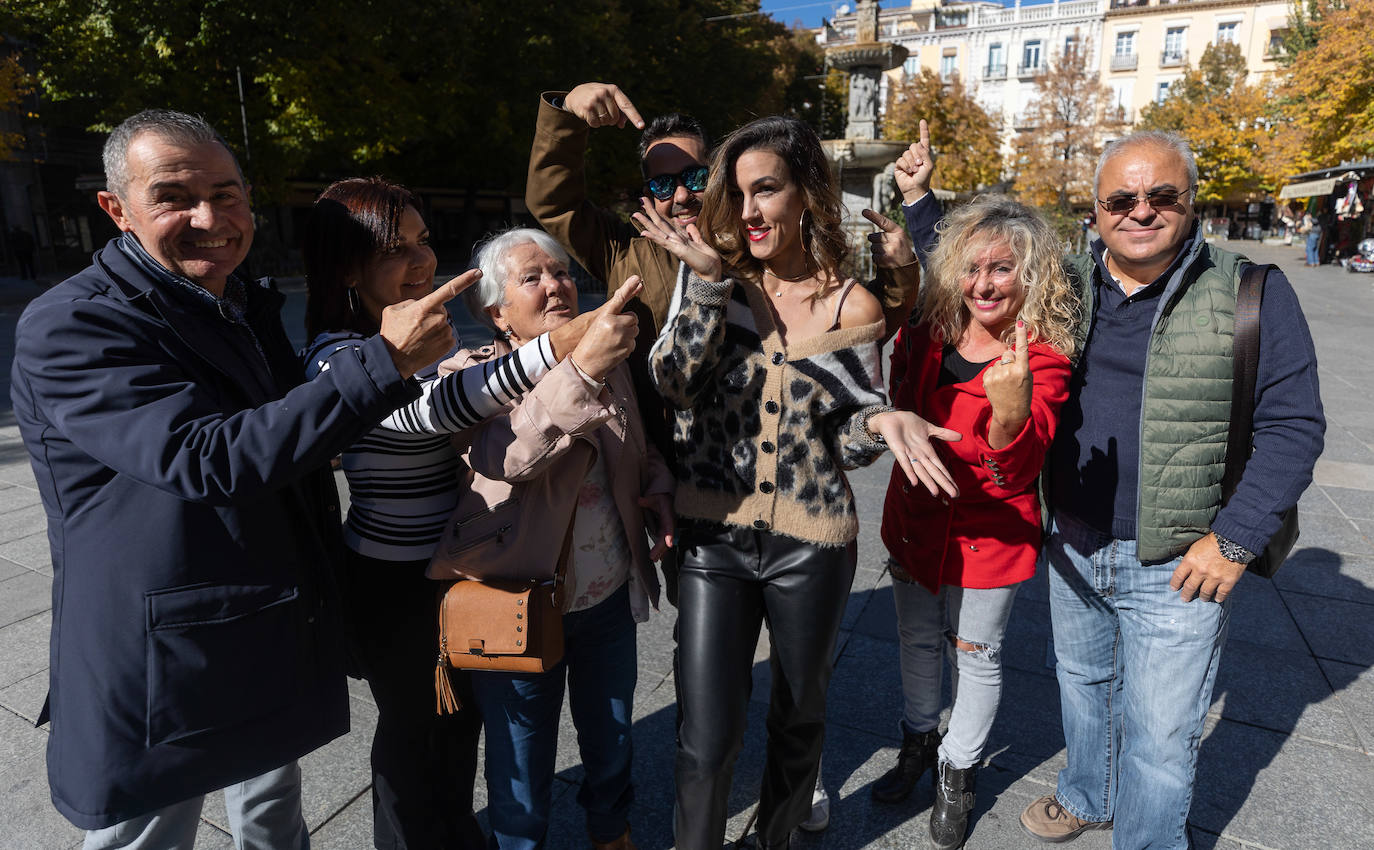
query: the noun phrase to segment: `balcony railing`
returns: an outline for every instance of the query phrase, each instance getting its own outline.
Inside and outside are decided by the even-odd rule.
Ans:
[[[1160,67],[1175,67],[1184,65],[1187,61],[1187,50],[1171,50],[1167,49],[1161,52],[1160,61]]]
[[[983,68],[983,78],[986,80],[997,80],[1006,79],[1007,75],[1007,66],[1004,64],[988,65]]]
[[[1111,62],[1110,67],[1111,71],[1131,71],[1136,69],[1138,65],[1138,55],[1134,53],[1128,54],[1114,54],[1111,58]]]
[[[1037,77],[1045,73],[1047,67],[1042,63],[1029,64],[1023,63],[1019,63],[1017,67],[1018,73],[1018,77],[1024,79]]]

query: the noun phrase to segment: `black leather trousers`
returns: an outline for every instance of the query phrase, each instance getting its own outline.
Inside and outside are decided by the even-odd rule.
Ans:
[[[767,717],[767,754],[759,805],[758,832],[767,844],[780,844],[809,813],[823,745],[826,698],[836,639],[856,568],[857,546],[825,547],[770,533],[687,520],[679,529],[681,551],[676,679],[679,714],[675,822],[676,845],[683,850],[718,850],[723,844],[733,767],[746,729],[753,657],[762,622],[767,622],[772,640],[770,708]]]

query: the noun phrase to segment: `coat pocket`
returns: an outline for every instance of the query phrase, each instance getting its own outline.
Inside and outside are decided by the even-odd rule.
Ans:
[[[301,631],[298,587],[275,585],[198,585],[150,591],[145,594],[147,666],[147,746],[152,746],[260,720],[295,702],[300,680]]]

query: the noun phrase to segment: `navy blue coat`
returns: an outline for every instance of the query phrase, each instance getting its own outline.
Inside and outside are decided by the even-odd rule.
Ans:
[[[263,350],[261,355],[245,330],[141,271],[112,242],[95,255],[94,265],[31,302],[18,323],[12,382],[13,405],[47,514],[54,572],[50,670],[49,778],[54,805],[79,828],[100,828],[236,782],[297,758],[347,731],[348,714],[340,623],[332,572],[339,549],[338,503],[327,461],[373,428],[385,415],[418,395],[418,385],[399,376],[380,337],[331,358],[331,369],[307,384],[280,322],[281,295],[261,284],[249,284],[247,318]]]

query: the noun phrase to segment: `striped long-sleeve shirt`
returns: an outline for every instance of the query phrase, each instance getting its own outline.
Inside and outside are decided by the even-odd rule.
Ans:
[[[507,404],[530,390],[557,362],[546,334],[500,358],[439,378],[436,363],[417,374],[423,392],[419,399],[395,411],[343,454],[343,468],[349,485],[350,507],[344,529],[345,544],[360,554],[381,560],[412,561],[429,558],[456,503],[462,464],[449,439],[451,433],[465,429],[504,409]],[[310,379],[329,368],[329,358],[338,351],[360,346],[367,338],[353,332],[332,332],[319,335],[304,352],[307,375]]]

